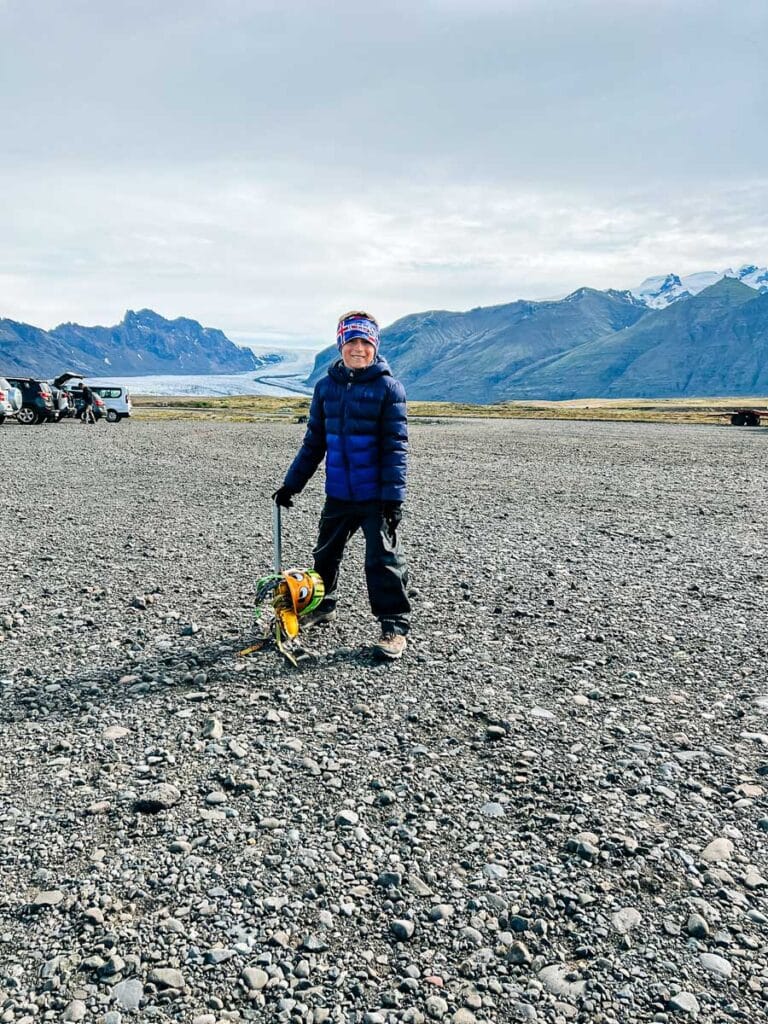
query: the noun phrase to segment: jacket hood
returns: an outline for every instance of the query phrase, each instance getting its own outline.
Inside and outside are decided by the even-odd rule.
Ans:
[[[331,366],[328,371],[329,376],[342,383],[347,383],[351,381],[364,383],[369,382],[382,376],[392,376],[391,370],[386,360],[381,356],[377,355],[371,365],[361,370],[350,370],[345,367],[341,358],[337,359]]]

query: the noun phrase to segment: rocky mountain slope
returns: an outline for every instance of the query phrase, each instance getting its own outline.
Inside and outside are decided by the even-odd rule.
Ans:
[[[253,637],[253,581],[271,566],[270,496],[303,432],[298,426],[135,421],[121,430],[64,424],[43,433],[5,426],[2,469],[13,481],[0,522],[0,547],[11,586],[0,590],[0,866],[0,982],[5,1020],[288,1024],[560,1024],[765,1022],[768,1005],[768,738],[765,528],[765,437],[733,428],[511,421],[413,427],[412,489],[402,530],[410,561],[414,618],[409,654],[399,664],[379,665],[366,645],[378,635],[367,608],[361,538],[353,538],[343,574],[339,621],[308,635],[318,660],[294,671],[273,651],[236,656]],[[285,518],[285,557],[298,565],[310,558],[322,490],[316,478]],[[97,493],[86,515],[63,514],[56,496]]]
[[[202,327],[197,321],[185,318],[167,320],[151,310],[145,309],[137,312],[129,310],[120,324],[110,327],[86,327],[72,323],[63,324],[49,331],[8,320],[0,320],[0,372],[26,373],[49,377],[66,369],[92,376],[162,374],[237,373],[260,368],[266,362],[248,349],[237,346],[220,330]]]
[[[432,312],[405,317],[383,330],[381,350],[413,399],[488,402],[531,398],[551,400],[584,397],[674,397],[720,395],[753,395],[768,392],[768,292],[754,288],[729,275],[707,288],[657,309],[649,308],[631,293],[582,289],[557,302],[534,303],[520,302],[462,313]],[[318,354],[309,383],[314,383],[337,353],[333,346]]]
[[[647,308],[628,292],[603,292],[583,287],[560,301],[538,302],[521,301],[494,307],[478,308],[465,313],[435,311],[407,316],[382,331],[381,349],[412,398],[484,402],[507,396],[507,380],[516,376],[526,366],[548,356],[555,356],[588,340],[593,340],[631,325],[647,313]],[[338,354],[334,345],[318,355],[309,383],[314,383]]]
[[[759,293],[734,279],[726,277],[697,295],[646,316],[627,330],[581,345],[553,360],[544,360],[508,382],[518,397],[545,395],[554,399],[590,397],[667,397],[713,395],[758,395],[768,393],[768,293]]]

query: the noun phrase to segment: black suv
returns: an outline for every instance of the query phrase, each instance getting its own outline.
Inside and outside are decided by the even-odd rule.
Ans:
[[[54,405],[50,385],[43,381],[32,378],[19,378],[8,376],[7,380],[11,386],[19,388],[22,394],[22,405],[17,414],[17,421],[21,424],[29,425],[55,420],[57,416],[57,411]]]

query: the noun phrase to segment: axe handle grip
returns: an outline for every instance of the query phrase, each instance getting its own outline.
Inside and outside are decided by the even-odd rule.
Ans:
[[[278,575],[282,570],[282,562],[281,507],[273,501],[272,529],[273,539],[273,552],[274,570]]]

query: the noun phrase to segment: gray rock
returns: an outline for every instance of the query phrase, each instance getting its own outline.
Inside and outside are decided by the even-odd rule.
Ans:
[[[263,969],[255,967],[245,967],[241,974],[241,978],[247,990],[252,991],[259,991],[265,987],[269,979],[268,975]]]
[[[453,916],[455,911],[453,905],[449,904],[437,904],[432,907],[429,912],[429,919],[434,922],[446,920]]]
[[[481,814],[487,817],[494,818],[503,818],[505,815],[505,810],[502,804],[490,801],[484,804],[481,808]]]
[[[615,930],[621,934],[628,934],[640,925],[642,921],[642,916],[636,907],[625,907],[611,915],[611,922]]]
[[[433,890],[417,875],[413,874],[409,874],[406,881],[409,889],[418,896],[423,897],[428,897],[433,894]]]
[[[754,891],[768,886],[768,881],[757,871],[753,869],[746,872],[744,879],[744,883],[747,888]]]
[[[391,871],[385,871],[380,874],[377,880],[377,885],[383,888],[399,888],[402,884],[403,877],[401,872]]]
[[[754,524],[765,468],[763,436],[709,426],[602,424],[492,419],[413,423],[418,499],[409,505],[412,575],[425,581],[449,552],[451,582],[421,589],[408,657],[385,667],[362,649],[367,605],[360,538],[352,545],[343,577],[342,613],[332,627],[306,634],[319,657],[295,672],[272,646],[243,658],[252,568],[269,561],[270,503],[260,499],[302,434],[287,423],[210,423],[208,411],[193,422],[136,418],[125,433],[78,438],[65,424],[40,438],[11,428],[0,458],[13,487],[4,508],[14,587],[0,594],[0,609],[15,625],[0,632],[3,913],[0,936],[0,1024],[57,1024],[71,999],[86,1002],[85,1024],[119,1011],[125,1024],[214,1018],[219,1024],[344,1024],[382,1013],[388,1024],[423,1022],[429,996],[446,1000],[445,1024],[463,1007],[482,1024],[545,1023],[761,1021],[768,968],[768,791],[768,721],[753,704],[764,693],[764,537]],[[54,510],[39,479],[65,475],[75,494],[85,494],[106,463],[121,486],[102,488],[85,521],[76,508]],[[36,556],[50,549],[67,565],[98,561],[98,573],[56,596]],[[305,558],[322,484],[319,473],[290,517],[290,547]],[[133,814],[134,802],[159,783],[175,784],[182,799],[158,816]],[[669,1005],[678,988],[701,994],[698,1021]],[[632,906],[643,918],[628,934],[616,932],[611,916]],[[700,854],[718,836],[734,845],[729,860],[706,861]],[[155,968],[181,971],[184,991],[149,982]],[[703,967],[702,954],[718,955],[733,967],[729,979]],[[162,594],[141,613],[126,608],[133,594],[154,592]],[[179,625],[194,618],[211,638],[178,638]],[[58,905],[34,907],[35,894],[61,887]],[[123,1008],[111,991],[126,981],[139,986]],[[38,610],[17,624],[16,596]],[[558,996],[545,986],[547,966],[559,972]],[[308,935],[322,936],[327,950],[301,949]],[[388,929],[394,920],[408,921],[409,942]],[[354,825],[334,825],[344,807],[360,816]],[[550,709],[558,721],[529,715],[533,706]],[[156,461],[157,472],[135,473],[136,462]],[[222,804],[204,803],[211,790],[227,795]],[[455,908],[436,921],[433,906]],[[108,816],[85,814],[108,802]],[[482,812],[497,803],[505,817]]]
[[[698,1017],[700,1010],[700,1006],[698,1001],[694,994],[686,991],[680,991],[669,999],[668,1006],[673,1012],[687,1015],[693,1017]]]
[[[185,990],[185,980],[180,970],[169,968],[156,968],[149,972],[148,980],[162,990],[168,989]]]
[[[45,890],[37,893],[32,902],[33,906],[39,908],[57,906],[64,898],[64,893],[59,890]]]
[[[390,930],[394,936],[399,941],[408,941],[413,937],[415,930],[415,925],[413,921],[406,919],[400,919],[390,922]]]
[[[337,815],[335,820],[338,827],[355,827],[359,822],[359,815],[354,810],[343,808]]]
[[[467,1008],[463,1007],[455,1011],[451,1018],[451,1024],[476,1024],[476,1018],[473,1012]]]
[[[103,965],[99,972],[100,978],[110,978],[122,973],[125,969],[126,963],[122,957],[117,954],[113,954]]]
[[[111,741],[115,741],[123,738],[129,734],[130,730],[120,725],[113,725],[108,727],[103,731],[102,736],[103,739]]]
[[[130,979],[119,982],[111,988],[111,995],[114,1001],[123,1009],[129,1011],[134,1011],[138,1009],[144,994],[144,988],[142,983],[137,979]]]
[[[486,863],[483,867],[483,873],[489,880],[496,881],[506,879],[508,876],[508,872],[507,868],[500,864],[496,863]]]
[[[555,720],[556,716],[553,712],[540,706],[534,706],[529,713],[531,717],[548,720]]]
[[[87,1011],[87,1007],[85,1002],[79,999],[73,999],[65,1009],[61,1019],[67,1022],[78,1022],[83,1020]]]
[[[428,997],[425,1003],[425,1008],[428,1016],[433,1019],[442,1019],[448,1011],[448,1004],[444,998],[437,995],[433,995]]]
[[[716,954],[710,953],[702,953],[700,956],[700,961],[703,967],[708,971],[723,978],[729,978],[732,973],[732,965],[722,957]]]
[[[223,725],[220,719],[216,717],[210,717],[205,720],[201,732],[203,738],[214,740],[220,740],[223,736]]]
[[[479,930],[471,926],[467,926],[461,929],[461,937],[476,947],[482,946],[484,940],[482,935]]]
[[[696,913],[692,913],[689,917],[686,926],[687,933],[693,937],[699,939],[705,939],[709,937],[710,933],[710,928],[704,917]]]
[[[160,783],[146,790],[134,803],[134,809],[139,812],[146,813],[157,813],[169,809],[181,801],[181,793],[174,785],[166,783]]]
[[[507,734],[507,730],[500,726],[491,725],[486,728],[486,739],[490,742],[499,742],[506,738]]]
[[[204,955],[204,962],[208,964],[215,965],[227,962],[235,955],[233,950],[225,948],[217,948],[208,949]]]
[[[726,861],[730,859],[733,853],[734,845],[730,839],[724,837],[720,837],[711,841],[704,849],[699,856],[701,860],[708,863]]]
[[[529,966],[533,961],[533,957],[526,944],[520,941],[514,941],[511,945],[507,954],[507,961],[512,964]]]
[[[538,977],[547,990],[552,994],[572,1001],[582,996],[586,988],[586,981],[579,978],[577,973],[562,965],[557,964],[546,966],[538,971]]]

